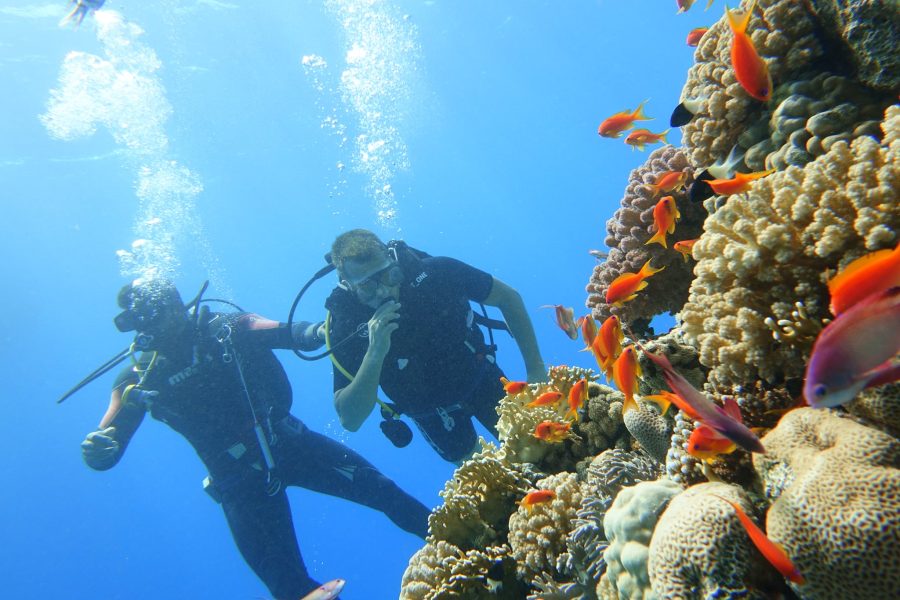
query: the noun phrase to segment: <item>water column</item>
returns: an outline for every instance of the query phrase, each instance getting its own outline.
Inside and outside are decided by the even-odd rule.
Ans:
[[[99,127],[104,127],[123,151],[128,167],[135,172],[135,192],[140,203],[133,227],[134,240],[129,249],[117,251],[123,276],[130,278],[176,277],[181,267],[181,256],[198,256],[215,287],[225,291],[221,273],[204,234],[196,209],[196,201],[203,188],[200,178],[189,169],[168,157],[168,139],[164,126],[173,112],[158,74],[162,64],[154,51],[138,40],[144,31],[113,10],[100,10],[93,14],[97,37],[103,48],[103,57],[79,51],[69,51],[62,64],[57,88],[51,90],[46,112],[39,117],[51,137],[68,141],[93,135]]]
[[[343,110],[331,110],[323,117],[322,128],[336,134],[342,145],[347,141],[347,126],[339,115],[344,114],[354,121],[350,126],[356,129],[350,166],[365,178],[365,193],[371,201],[377,223],[386,229],[399,231],[399,209],[393,186],[397,174],[410,168],[404,133],[419,67],[420,53],[416,28],[405,16],[399,15],[389,2],[382,0],[325,0],[326,9],[339,23],[345,44],[344,67],[336,84],[330,88],[326,84],[328,64],[325,58],[314,54],[304,56],[300,62],[316,90],[321,94],[339,92]],[[340,173],[344,170],[344,163],[340,162],[335,166]]]

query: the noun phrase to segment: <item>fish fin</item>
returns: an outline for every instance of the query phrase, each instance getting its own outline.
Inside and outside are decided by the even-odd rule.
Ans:
[[[874,262],[883,260],[892,254],[897,253],[898,258],[900,258],[900,243],[893,249],[885,249],[877,251],[859,258],[853,261],[829,280],[827,283],[830,293],[834,292],[835,287],[840,286],[849,276],[870,265]]]
[[[751,0],[750,4],[744,12],[736,16],[734,12],[726,5],[726,13],[731,30],[736,35],[746,34],[745,33],[753,10],[755,6],[755,0]]]
[[[657,243],[667,249],[666,235],[666,231],[659,230],[649,239],[645,243],[646,246],[653,243]],[[674,226],[670,229],[674,230]],[[641,283],[646,283],[645,281]],[[642,287],[638,289],[643,289]],[[670,234],[672,231],[669,231]]]
[[[900,380],[900,359],[895,357],[883,363],[877,367],[867,372],[862,378],[868,379],[864,388],[876,387]]]
[[[658,139],[662,142],[666,144],[670,144],[669,143],[666,138],[666,137],[670,131],[670,129],[667,129],[659,134],[658,135]]]
[[[667,412],[671,405],[671,402],[663,396],[659,394],[655,395],[644,396],[643,400],[652,402],[658,406],[660,410],[660,413],[663,417]]]
[[[725,396],[723,400],[724,404],[723,410],[725,414],[731,417],[739,422],[743,423],[741,411],[739,406],[735,399],[731,396]]]

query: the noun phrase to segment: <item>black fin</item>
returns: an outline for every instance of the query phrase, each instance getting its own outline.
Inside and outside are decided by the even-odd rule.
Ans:
[[[674,110],[670,118],[670,127],[682,127],[691,121],[694,116],[694,114],[686,108],[684,103],[680,103]]]
[[[715,195],[713,189],[705,182],[715,178],[711,175],[708,170],[704,170],[701,174],[696,177],[689,190],[688,195],[689,199],[693,202],[701,202]]]

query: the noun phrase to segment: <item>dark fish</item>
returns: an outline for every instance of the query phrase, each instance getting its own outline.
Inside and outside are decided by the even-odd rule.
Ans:
[[[705,182],[716,178],[707,170],[705,170],[697,176],[694,181],[689,187],[688,196],[691,202],[701,202],[715,195],[710,185]]]
[[[674,110],[670,118],[670,127],[682,127],[691,121],[694,116],[695,115],[685,107],[684,103],[680,103]]]

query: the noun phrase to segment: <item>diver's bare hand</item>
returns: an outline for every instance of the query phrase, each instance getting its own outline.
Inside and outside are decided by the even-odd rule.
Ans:
[[[115,427],[107,427],[107,428],[89,433],[81,444],[82,453],[83,459],[88,466],[95,469],[102,469],[107,468],[115,462],[120,450],[120,443],[114,439],[115,431]]]
[[[377,308],[368,323],[369,345],[370,351],[375,352],[382,356],[386,355],[390,348],[390,340],[391,334],[400,326],[397,322],[399,316],[400,303],[393,300],[389,300]]]

